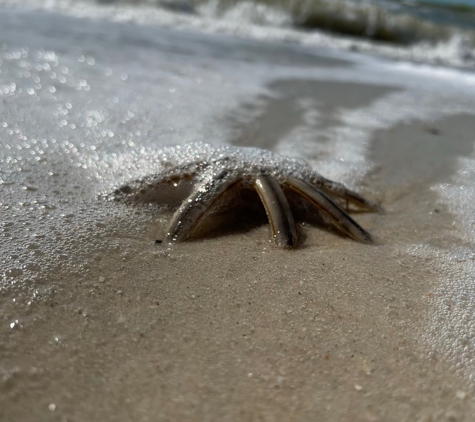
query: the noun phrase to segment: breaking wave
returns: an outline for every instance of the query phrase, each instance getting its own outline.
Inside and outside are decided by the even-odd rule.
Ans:
[[[219,0],[202,0],[197,8],[199,12],[219,18],[256,24],[286,27],[290,26],[310,33],[317,31],[353,38],[352,49],[358,49],[358,39],[371,40],[381,44],[390,44],[397,48],[406,47],[409,54],[424,60],[431,59],[458,65],[475,63],[475,9],[468,6],[446,6],[422,4],[404,5],[400,2],[390,1],[385,2],[346,0],[264,0],[254,1]]]
[[[19,0],[0,0],[0,5],[18,7],[18,5],[51,10],[83,17],[95,17],[146,24],[154,24],[197,29],[207,32],[218,32],[265,40],[298,42],[307,45],[315,45],[367,52],[393,58],[461,67],[475,68],[475,8],[460,5],[444,6],[415,1],[405,2],[394,0],[92,0]]]

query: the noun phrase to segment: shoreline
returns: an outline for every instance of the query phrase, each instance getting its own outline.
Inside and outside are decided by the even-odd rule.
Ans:
[[[422,70],[394,69],[383,61],[355,59],[353,55],[333,57],[306,49],[211,37],[173,37],[173,32],[108,23],[105,30],[100,23],[63,18],[49,31],[50,14],[38,22],[26,13],[23,20],[2,29],[6,45],[0,69],[0,87],[15,85],[14,91],[3,94],[0,104],[0,157],[3,168],[1,191],[4,264],[23,272],[15,277],[3,276],[0,294],[3,329],[0,393],[0,420],[14,420],[222,420],[264,419],[325,420],[468,420],[475,411],[472,354],[472,300],[471,259],[453,260],[458,249],[470,250],[471,238],[466,236],[472,215],[454,192],[475,189],[469,177],[473,157],[475,104],[470,94],[474,82]],[[306,240],[298,250],[286,251],[272,246],[268,224],[246,231],[171,246],[153,244],[162,237],[170,215],[152,206],[132,207],[96,199],[98,193],[157,170],[161,162],[157,152],[167,143],[186,143],[192,139],[261,147],[304,158],[325,176],[357,188],[365,196],[382,202],[386,214],[355,213],[354,218],[378,239],[376,246],[362,245],[323,227],[303,226]]]

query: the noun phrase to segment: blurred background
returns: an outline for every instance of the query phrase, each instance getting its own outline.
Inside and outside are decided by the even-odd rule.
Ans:
[[[451,65],[473,67],[475,63],[475,0],[406,0],[245,0],[50,0],[46,2],[39,0],[1,0],[0,4],[11,6],[31,6],[35,8],[56,10],[84,17],[112,17],[117,20],[165,24],[172,26],[190,26],[201,29],[237,33],[240,26],[246,37],[257,31],[244,31],[241,27],[251,24],[275,29],[273,34],[258,33],[260,38],[278,38],[302,41],[302,35],[288,33],[282,34],[274,33],[277,28],[284,30],[296,29],[306,33],[305,43],[331,45],[358,50],[369,50],[386,55],[423,61],[438,62]],[[392,47],[376,46],[369,41],[388,44]],[[322,36],[331,34],[333,38]]]
[[[408,44],[416,41],[445,39],[458,33],[472,38],[475,27],[475,0],[426,0],[422,1],[412,0],[406,1],[390,0],[218,0],[90,0],[102,4],[146,5],[164,8],[180,12],[205,14],[211,12],[225,19],[234,18],[253,19],[255,22],[285,24],[308,30],[320,30],[400,44]],[[89,0],[72,0],[76,2],[84,2]]]

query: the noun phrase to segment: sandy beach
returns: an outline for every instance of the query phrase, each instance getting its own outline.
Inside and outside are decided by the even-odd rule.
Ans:
[[[0,329],[0,421],[7,421],[415,421],[471,421],[475,412],[475,286],[473,278],[473,214],[475,122],[475,75],[464,71],[397,62],[288,44],[274,44],[199,33],[67,17],[50,13],[3,9],[0,15],[0,177],[1,230]],[[349,240],[327,226],[302,225],[304,240],[296,250],[281,250],[272,244],[268,223],[251,230],[229,230],[201,240],[170,245],[154,241],[163,238],[172,213],[154,204],[124,204],[100,199],[100,193],[111,192],[126,181],[158,172],[161,147],[194,141],[258,147],[304,159],[325,176],[344,183],[383,206],[385,213],[356,213],[352,216],[376,237],[375,246]]]

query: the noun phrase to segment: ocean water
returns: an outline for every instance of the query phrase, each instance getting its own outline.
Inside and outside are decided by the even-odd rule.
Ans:
[[[254,39],[294,42],[304,45],[323,46],[369,53],[397,59],[470,68],[475,68],[475,10],[473,1],[455,2],[438,1],[358,0],[176,0],[53,0],[46,2],[39,0],[0,0],[0,5],[61,12],[72,16],[98,18],[172,27],[178,29],[195,29],[210,33],[226,33]]]
[[[93,17],[186,29],[198,29],[204,32],[233,34],[249,38],[297,42],[304,45],[325,46],[386,56],[391,58],[473,68],[475,64],[475,10],[472,2],[460,3],[387,0],[252,0],[140,0],[52,0],[45,2],[38,0],[1,0],[0,3],[13,7],[28,7],[34,9],[56,11],[74,16]]]
[[[427,0],[426,3],[445,6],[464,6],[475,7],[475,1],[471,0]]]

